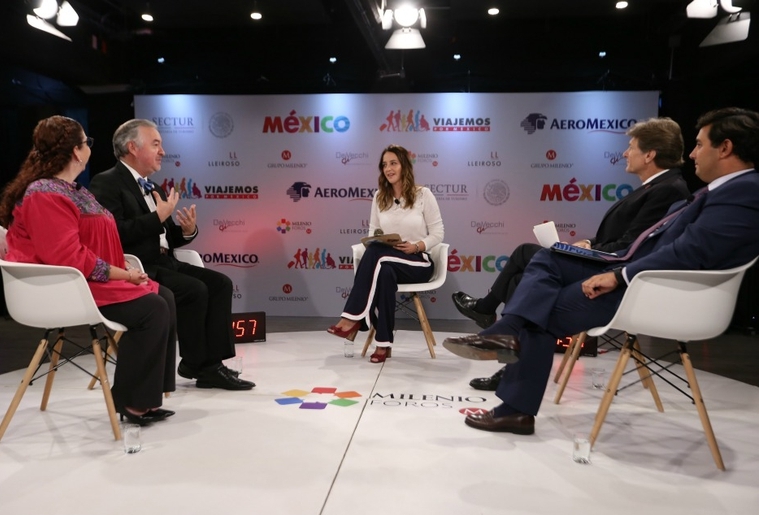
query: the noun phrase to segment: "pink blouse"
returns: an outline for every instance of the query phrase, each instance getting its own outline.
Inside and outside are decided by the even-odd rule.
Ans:
[[[152,281],[145,284],[135,285],[125,280],[108,280],[110,264],[124,268],[125,260],[116,225],[112,214],[100,205],[89,191],[82,187],[56,178],[36,180],[28,186],[24,196],[13,210],[13,221],[8,229],[7,238],[8,252],[6,257],[8,261],[76,267],[85,276],[96,303],[100,306],[129,301],[158,291],[158,284]]]

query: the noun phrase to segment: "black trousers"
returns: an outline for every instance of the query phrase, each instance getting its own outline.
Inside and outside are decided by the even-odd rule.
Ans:
[[[226,275],[209,269],[195,266],[178,261],[172,256],[162,255],[158,263],[146,266],[146,272],[155,280],[172,291],[176,302],[177,322],[180,356],[192,367],[199,368],[218,363],[235,355],[232,328],[232,305],[233,283]]]
[[[364,320],[365,330],[370,324],[376,328],[375,340],[379,346],[387,346],[393,342],[395,299],[399,284],[418,283],[428,282],[432,275],[434,266],[427,253],[406,254],[386,245],[375,243],[368,246],[360,261],[355,275],[353,287],[345,305],[342,317],[352,320]]]
[[[100,307],[100,311],[106,318],[124,325],[129,329],[120,339],[115,373],[112,388],[112,395],[117,406],[126,406],[140,410],[161,407],[164,392],[175,391],[176,332],[177,324],[174,296],[168,288],[160,286],[158,294],[149,294],[134,300]]]
[[[491,293],[504,304],[510,299],[521,279],[525,269],[535,254],[543,248],[538,244],[524,243],[516,247],[510,256],[508,261],[496,279],[491,289]]]

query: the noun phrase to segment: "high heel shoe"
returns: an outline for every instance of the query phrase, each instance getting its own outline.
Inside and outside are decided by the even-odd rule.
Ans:
[[[340,328],[336,325],[330,326],[327,330],[329,333],[341,338],[345,338],[349,341],[354,341],[356,335],[360,328],[361,321],[356,321],[353,325],[346,330]]]
[[[145,426],[150,424],[155,421],[160,420],[159,418],[155,417],[149,417],[142,415],[137,415],[130,412],[124,407],[117,406],[115,409],[119,413],[120,417],[120,421],[124,422],[125,417],[128,422],[133,424],[137,424],[141,426]],[[162,418],[166,418],[165,416]]]
[[[377,351],[380,347],[377,347],[377,349],[370,357],[370,363],[383,363],[386,359],[391,357],[392,349],[391,347],[381,347],[387,350],[381,354]]]

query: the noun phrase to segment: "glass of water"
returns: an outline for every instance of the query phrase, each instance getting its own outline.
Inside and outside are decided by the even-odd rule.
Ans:
[[[576,433],[573,438],[573,461],[577,463],[586,464],[590,464],[590,454],[591,446],[588,435],[581,433]]]

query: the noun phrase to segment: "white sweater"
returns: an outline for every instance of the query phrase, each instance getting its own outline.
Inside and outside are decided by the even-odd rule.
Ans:
[[[381,229],[384,234],[398,233],[403,240],[415,243],[423,240],[427,252],[443,241],[444,233],[444,228],[438,204],[430,189],[425,187],[418,187],[417,196],[413,208],[408,209],[403,198],[400,204],[394,204],[388,209],[384,211],[379,211],[376,193],[372,202],[369,229],[368,235],[373,235],[376,229]]]

